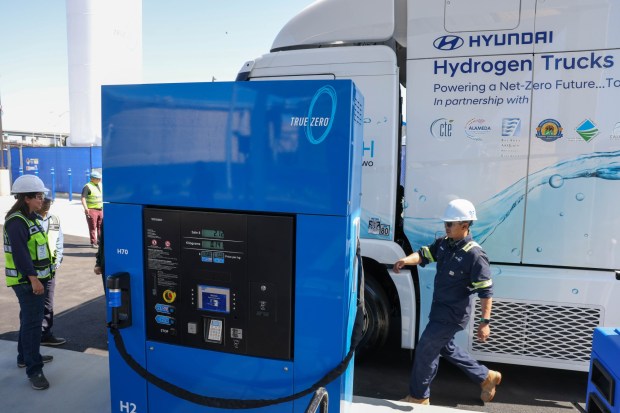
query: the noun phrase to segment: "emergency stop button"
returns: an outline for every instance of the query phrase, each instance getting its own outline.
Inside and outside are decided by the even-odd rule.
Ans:
[[[165,290],[162,295],[165,302],[169,304],[174,302],[176,298],[176,294],[174,291],[170,290]]]

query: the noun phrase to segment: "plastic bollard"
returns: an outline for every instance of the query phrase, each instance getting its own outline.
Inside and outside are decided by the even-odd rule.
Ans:
[[[69,201],[71,202],[73,197],[72,184],[72,173],[71,168],[68,168],[69,187]]]
[[[55,173],[55,169],[53,166],[50,171],[51,176],[51,180],[52,184],[51,183],[52,197],[52,201],[55,201],[55,190],[56,182]]]

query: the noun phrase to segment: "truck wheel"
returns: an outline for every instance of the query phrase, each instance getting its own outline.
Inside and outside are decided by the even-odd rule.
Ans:
[[[362,355],[383,345],[386,341],[388,337],[390,321],[389,311],[390,305],[388,298],[381,285],[373,278],[371,274],[366,273],[365,286],[365,308],[366,312],[365,323],[365,333],[358,347],[358,354]]]

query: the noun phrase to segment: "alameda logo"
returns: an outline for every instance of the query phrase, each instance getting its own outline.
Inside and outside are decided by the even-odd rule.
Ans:
[[[466,124],[465,129],[465,133],[468,138],[479,141],[483,139],[481,137],[491,132],[491,127],[486,124],[486,120],[478,118],[474,118],[469,120]]]
[[[455,50],[459,48],[464,45],[464,41],[461,37],[454,35],[445,35],[437,38],[433,43],[434,47],[439,50],[448,51]]]

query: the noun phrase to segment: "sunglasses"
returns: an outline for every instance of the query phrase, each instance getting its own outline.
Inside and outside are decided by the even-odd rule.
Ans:
[[[445,227],[449,228],[452,227],[453,224],[458,224],[463,223],[459,221],[457,222],[444,222]]]

